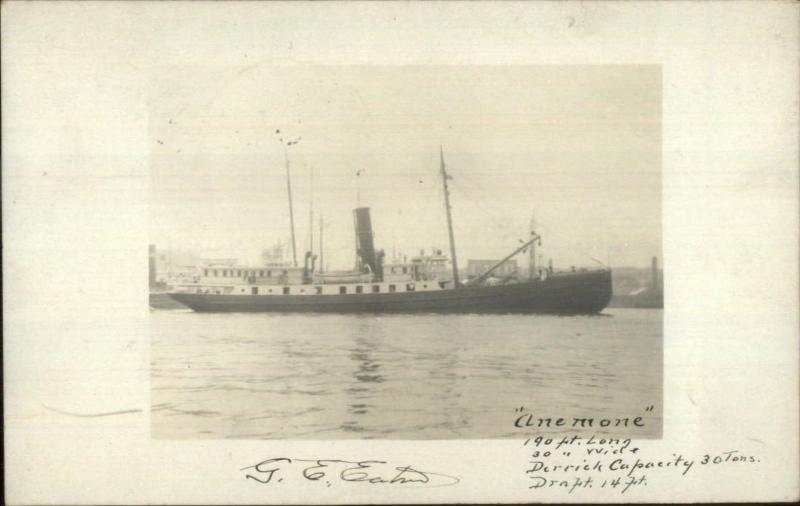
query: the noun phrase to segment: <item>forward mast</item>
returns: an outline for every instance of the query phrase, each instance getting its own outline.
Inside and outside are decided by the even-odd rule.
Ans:
[[[449,198],[448,179],[449,177],[446,171],[442,148],[440,145],[440,168],[442,179],[448,230],[449,242],[452,266],[454,288],[461,287],[458,271],[458,267],[452,222],[451,207]]]

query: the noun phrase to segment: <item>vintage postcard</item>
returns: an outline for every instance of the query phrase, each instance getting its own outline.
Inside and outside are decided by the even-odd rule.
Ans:
[[[473,2],[411,3],[315,2],[5,2],[2,7],[4,355],[6,498],[9,504],[366,504],[789,501],[798,500],[798,7],[795,3]]]

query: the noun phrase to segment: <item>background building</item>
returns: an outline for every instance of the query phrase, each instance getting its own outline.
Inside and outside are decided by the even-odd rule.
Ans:
[[[479,276],[498,263],[501,259],[486,260],[482,259],[478,260],[469,259],[467,265],[467,278],[471,278]],[[518,265],[516,259],[511,259],[493,271],[493,275],[500,277],[510,275],[518,271]]]
[[[650,268],[619,267],[613,269],[612,284],[613,295],[610,307],[658,308],[663,308],[663,272],[658,266],[658,257],[652,257]]]

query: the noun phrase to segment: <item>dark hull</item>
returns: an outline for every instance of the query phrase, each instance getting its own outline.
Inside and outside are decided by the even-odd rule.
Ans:
[[[149,306],[151,309],[164,310],[174,310],[178,309],[187,310],[187,306],[182,304],[177,301],[167,293],[149,293]]]
[[[324,295],[228,295],[185,293],[170,293],[174,299],[198,312],[263,312],[376,313],[510,313],[591,314],[600,312],[607,306],[611,298],[611,271],[591,271],[553,275],[545,280],[535,280],[506,285],[465,287],[449,290],[370,294]]]

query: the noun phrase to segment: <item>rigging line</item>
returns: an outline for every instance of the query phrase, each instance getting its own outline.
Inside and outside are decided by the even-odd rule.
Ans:
[[[481,203],[479,199],[475,198],[464,188],[457,184],[451,183],[452,188],[462,195],[473,204],[480,209],[487,215],[495,220],[497,218],[496,214],[488,209]]]
[[[459,193],[465,197],[478,208],[485,213],[491,225],[501,230],[501,233],[510,237],[518,235],[516,228],[511,226],[509,220],[504,220],[487,209],[477,200],[471,196],[462,188],[458,187],[454,187]]]
[[[487,209],[487,204],[483,203],[484,199],[476,198],[464,187],[459,183],[454,181],[452,185],[477,206],[483,210],[487,214],[497,219],[502,220],[504,225],[509,226],[506,224],[513,220],[508,216],[498,208],[494,206],[488,205],[488,207],[493,209]]]
[[[473,177],[465,172],[458,172],[457,177],[450,181],[451,187],[456,189],[491,218],[498,222],[493,224],[507,230],[508,235],[515,236],[516,229],[512,229],[510,224],[514,222],[514,218],[506,211],[497,206],[493,205],[491,199],[476,199],[466,191],[465,185],[471,185],[476,192],[488,197],[492,195],[486,190],[485,186],[475,181]],[[562,240],[566,238],[557,232],[551,227],[537,219],[536,222],[536,228],[546,231],[548,237]],[[607,265],[591,255],[588,251],[582,248],[572,249],[576,253],[606,267]],[[486,208],[486,206],[490,207],[493,211]]]
[[[459,173],[459,180],[469,184],[473,186],[474,188],[485,192],[485,185],[475,179],[474,175],[470,173]]]
[[[490,215],[495,219],[502,220],[502,226],[509,227],[508,223],[513,223],[513,218],[504,210],[491,204],[492,199],[488,199],[487,204],[495,211],[491,214],[482,204],[467,193],[464,187],[457,184],[452,185],[459,190],[485,212]],[[474,180],[473,176],[463,173],[458,173],[458,183],[464,182],[469,184],[478,192],[488,197],[490,194],[482,185]],[[554,229],[537,219],[537,227],[546,231],[548,236],[558,239],[565,239],[562,235],[557,233]],[[603,265],[606,265],[594,257],[587,251],[583,249],[577,249],[577,253]]]
[[[494,210],[498,218],[506,221],[507,222],[512,222],[513,220],[512,216],[508,214],[507,210],[505,210],[491,203],[495,200],[490,192],[486,190],[484,186],[476,182],[469,176],[463,178],[464,174],[459,174],[459,179],[463,179],[463,181],[472,185],[475,190],[486,197],[486,199],[480,199],[486,202],[489,207]]]
[[[510,224],[513,220],[510,215],[496,207],[489,205],[497,212],[491,212],[482,204],[480,200],[476,199],[466,191],[463,185],[451,183],[452,187],[456,189],[491,218],[497,221],[492,224],[508,231],[508,235],[515,236],[516,229],[512,228]],[[537,219],[536,225],[538,229],[543,229],[547,232],[547,236],[557,239],[565,239],[562,235],[554,231],[554,229]],[[606,264],[598,260],[594,257],[586,250],[581,247],[574,251],[580,255],[600,264],[607,267]],[[483,190],[473,182],[470,182],[480,190]],[[468,180],[468,178],[459,177],[459,179]],[[487,193],[484,189],[483,193]]]
[[[506,220],[500,219],[488,210],[478,201],[467,194],[463,189],[459,188],[458,193],[463,195],[472,203],[484,213],[485,217],[491,226],[495,228],[504,238],[513,239],[519,238],[519,229],[513,226]]]
[[[474,180],[474,178],[466,173],[458,173],[456,178],[451,181],[451,187],[454,188],[484,212],[493,222],[492,224],[497,227],[506,230],[509,236],[515,236],[517,231],[510,224],[514,222],[514,218],[506,211],[490,203],[492,201],[490,192],[488,192],[484,186]],[[557,239],[564,239],[564,236],[554,231],[554,229],[537,219],[536,225],[537,229],[542,229],[546,231],[548,236]],[[582,248],[572,250],[576,253],[602,265],[607,267],[606,264],[593,257],[588,251]],[[486,196],[488,199],[479,199],[472,196],[464,187],[470,185],[476,192]],[[487,204],[490,209],[487,209]]]

